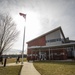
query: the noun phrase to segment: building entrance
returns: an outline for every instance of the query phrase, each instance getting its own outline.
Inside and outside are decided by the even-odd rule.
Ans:
[[[39,59],[42,60],[46,60],[46,52],[39,52]]]

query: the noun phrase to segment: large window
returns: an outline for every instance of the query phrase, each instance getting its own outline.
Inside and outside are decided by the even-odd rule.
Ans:
[[[58,39],[52,39],[46,40],[46,43],[53,42],[61,41],[63,39],[60,38],[56,38]]]

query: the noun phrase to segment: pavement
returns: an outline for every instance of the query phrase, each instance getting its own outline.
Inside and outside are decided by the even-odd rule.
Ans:
[[[24,64],[21,71],[21,75],[41,75],[35,68],[33,65],[33,62],[24,62]]]
[[[41,75],[35,68],[33,65],[33,62],[31,61],[29,62],[25,62],[23,63],[23,67],[22,67],[20,75]],[[21,63],[19,63],[15,64],[17,63],[8,63],[10,64],[6,64],[6,66],[13,66],[16,65],[14,66],[21,65]],[[0,66],[4,66],[2,65],[0,65]]]
[[[6,66],[14,66],[21,65],[21,63],[15,64],[17,63],[8,63],[10,64],[6,64]],[[1,64],[0,62],[0,66],[4,66]]]

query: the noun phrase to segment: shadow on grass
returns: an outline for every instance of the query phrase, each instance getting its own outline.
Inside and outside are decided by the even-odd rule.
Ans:
[[[21,67],[19,71],[18,75],[21,75],[21,71],[23,66],[22,64]]]

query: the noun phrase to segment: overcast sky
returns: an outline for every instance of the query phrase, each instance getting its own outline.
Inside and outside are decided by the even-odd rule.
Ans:
[[[36,37],[45,33],[57,27],[61,26],[65,35],[65,37],[69,37],[71,39],[75,40],[75,0],[0,0],[0,12],[3,13],[8,13],[12,16],[14,20],[17,25],[17,29],[20,30],[20,34],[17,42],[13,48],[20,49],[22,49],[22,45],[23,33],[23,28],[25,24],[26,27],[26,39],[24,40],[28,41],[35,38]],[[23,17],[19,15],[19,11],[20,12],[27,14],[26,19],[26,23]]]

